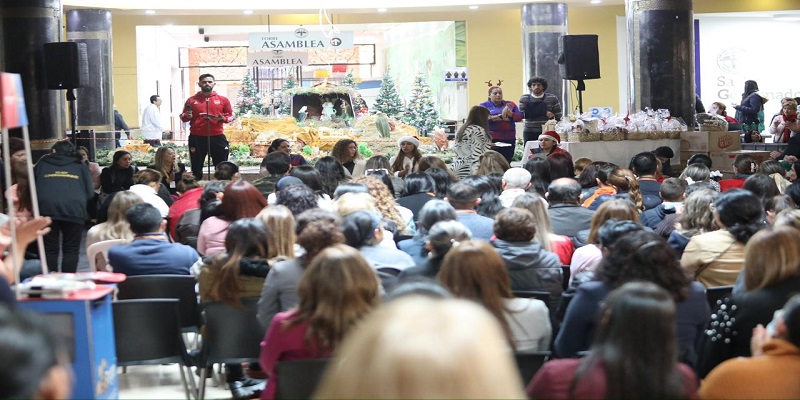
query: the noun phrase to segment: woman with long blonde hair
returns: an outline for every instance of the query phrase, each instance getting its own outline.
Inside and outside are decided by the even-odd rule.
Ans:
[[[145,202],[140,196],[130,191],[122,191],[115,194],[109,205],[107,221],[96,225],[90,228],[87,233],[86,240],[86,248],[95,243],[102,241],[116,239],[122,239],[128,241],[133,240],[134,236],[126,217],[126,212],[132,205]],[[98,270],[104,270],[107,261],[103,257],[102,253],[97,253],[96,263]]]
[[[445,257],[437,278],[454,296],[475,301],[483,305],[497,320],[510,344],[518,351],[543,351],[549,348],[551,333],[548,308],[542,301],[528,298],[515,298],[512,293],[509,276],[504,261],[491,245],[482,241],[467,241],[451,248]]]
[[[174,148],[167,146],[160,146],[156,152],[153,165],[147,167],[160,172],[162,176],[161,182],[167,187],[172,195],[177,195],[177,183],[181,181],[183,175],[186,174],[186,168],[184,164],[177,162],[177,154]]]
[[[375,177],[371,176],[363,176],[352,180],[351,182],[364,184],[368,189],[375,202],[375,206],[382,215],[383,219],[390,220],[396,223],[397,227],[397,232],[404,232],[408,227],[408,220],[404,220],[401,216],[394,198],[386,185]],[[404,207],[401,207],[408,211],[408,215],[413,223],[413,213]],[[405,232],[406,235],[412,235],[414,231]]]
[[[516,399],[523,398],[519,376],[504,336],[495,318],[482,307],[469,301],[453,299],[440,300],[417,295],[408,295],[380,308],[366,317],[362,323],[353,330],[338,349],[323,378],[315,398],[381,398],[388,399],[411,398],[490,398]]]
[[[256,218],[262,221],[271,233],[270,238],[268,258],[271,260],[276,258],[281,259],[290,259],[295,257],[294,247],[296,242],[295,225],[295,219],[291,211],[286,207],[282,205],[274,205],[266,207],[256,215]]]
[[[378,279],[370,266],[358,251],[348,246],[339,244],[327,248],[311,261],[297,287],[300,300],[298,308],[276,314],[263,340],[260,362],[262,368],[268,375],[268,383],[261,399],[274,399],[280,377],[276,375],[276,364],[283,360],[298,360],[328,357],[352,328],[375,307],[380,303],[380,290]]]

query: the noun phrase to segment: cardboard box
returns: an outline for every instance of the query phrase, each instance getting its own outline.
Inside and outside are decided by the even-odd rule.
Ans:
[[[769,151],[738,150],[740,151],[718,152],[710,152],[709,155],[712,160],[712,170],[719,170],[725,172],[733,172],[733,164],[736,157],[741,154],[746,154],[751,156],[754,160],[756,164],[759,164],[766,160],[770,160]]]
[[[693,132],[681,132],[681,139],[680,150],[683,152],[724,152],[741,150],[741,140],[738,131],[695,131]]]

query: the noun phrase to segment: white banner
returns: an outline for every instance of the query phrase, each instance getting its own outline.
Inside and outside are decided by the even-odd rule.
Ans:
[[[301,27],[292,32],[253,33],[249,34],[250,50],[273,50],[277,49],[282,50],[305,49],[332,49],[351,48],[354,46],[353,39],[353,32],[345,32],[335,33],[328,37],[324,33],[316,31],[310,31]]]
[[[248,52],[247,61],[249,67],[268,66],[304,66],[308,64],[308,52],[297,51],[271,50],[273,51],[268,51]]]

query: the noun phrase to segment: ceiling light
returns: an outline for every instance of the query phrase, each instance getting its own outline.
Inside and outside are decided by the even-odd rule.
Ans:
[[[253,14],[253,10],[245,10],[244,9],[243,14],[248,15],[249,15]]]
[[[591,0],[590,3],[593,4],[598,4],[602,3],[602,0]]]
[[[378,8],[377,11],[382,13],[387,11],[387,8]]]
[[[145,14],[151,15],[156,14],[156,11],[154,10],[145,10]]]
[[[480,7],[477,5],[472,5],[468,7],[470,8],[468,9],[473,10],[477,9]]]

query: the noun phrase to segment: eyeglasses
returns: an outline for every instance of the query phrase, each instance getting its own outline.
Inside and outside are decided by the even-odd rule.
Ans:
[[[388,169],[382,168],[378,168],[380,169],[366,169],[365,172],[365,176],[374,174],[381,175],[388,175],[389,173]]]

